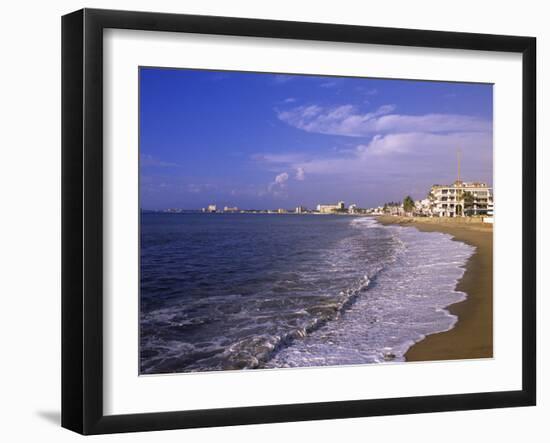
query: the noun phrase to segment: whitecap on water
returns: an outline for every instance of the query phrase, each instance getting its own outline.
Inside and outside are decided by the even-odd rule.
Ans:
[[[457,321],[456,317],[448,312],[445,308],[466,298],[466,294],[455,290],[456,284],[464,272],[464,265],[476,248],[454,240],[447,234],[419,231],[412,227],[387,226],[383,228],[391,233],[400,243],[401,247],[397,249],[391,265],[383,267],[377,274],[374,282],[337,321],[329,322],[300,341],[294,341],[290,347],[280,349],[264,366],[268,368],[296,367],[331,365],[350,365],[404,360],[405,353],[413,344],[431,334],[451,329]],[[355,219],[352,223],[359,228],[369,229],[378,225],[371,219]]]

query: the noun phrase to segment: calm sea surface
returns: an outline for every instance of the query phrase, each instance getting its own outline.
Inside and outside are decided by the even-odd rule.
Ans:
[[[448,330],[454,326],[456,319],[444,307],[463,299],[465,295],[453,289],[464,271],[462,267],[474,251],[473,247],[454,241],[446,234],[420,232],[411,227],[381,226],[373,218],[342,216],[239,214],[165,214],[143,213],[141,219],[140,367],[142,374],[251,368],[279,368],[402,361],[408,348],[428,334]]]

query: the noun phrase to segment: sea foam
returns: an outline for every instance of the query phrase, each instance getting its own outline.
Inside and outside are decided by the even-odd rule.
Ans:
[[[466,294],[455,290],[456,283],[463,276],[465,263],[475,250],[472,246],[453,240],[450,235],[433,232],[420,232],[414,227],[384,226],[384,230],[400,243],[391,261],[379,269],[373,277],[373,283],[336,321],[328,323],[303,339],[280,351],[264,366],[271,368],[362,364],[404,360],[405,353],[414,344],[430,334],[450,330],[458,319],[447,311],[447,306],[465,300]],[[369,230],[381,228],[373,219],[355,219],[352,223],[359,229]],[[350,243],[346,248],[354,248]]]
[[[457,320],[445,308],[463,299],[465,294],[455,291],[456,282],[464,274],[463,266],[474,251],[473,247],[454,240],[447,234],[419,232],[413,227],[382,226],[372,218],[335,216],[317,217],[232,215],[206,218],[198,215],[146,218],[142,231],[140,340],[140,366],[142,374],[233,369],[272,368],[358,364],[404,360],[405,353],[410,346],[427,335],[452,328]]]

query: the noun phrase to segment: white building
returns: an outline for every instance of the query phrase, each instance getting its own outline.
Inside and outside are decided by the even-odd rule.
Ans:
[[[317,206],[317,210],[321,213],[332,213],[345,210],[345,203],[344,201],[340,201],[336,204],[318,204]]]
[[[491,217],[494,215],[494,204],[493,197],[494,196],[490,195],[488,201],[487,211],[487,215]]]
[[[206,212],[213,213],[215,213],[217,210],[217,206],[215,204],[211,204],[206,208]]]
[[[488,187],[485,183],[457,181],[451,185],[436,185],[432,186],[429,196],[432,214],[440,217],[449,217],[485,215],[492,211],[492,189]]]
[[[405,215],[405,212],[402,204],[400,205],[388,205],[386,209],[389,214],[392,215],[397,216],[401,216]]]
[[[432,214],[432,204],[429,198],[424,198],[426,199],[415,201],[415,206],[414,213],[418,215],[427,216],[431,216]]]

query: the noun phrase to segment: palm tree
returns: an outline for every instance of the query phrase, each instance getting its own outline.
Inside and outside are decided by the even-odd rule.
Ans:
[[[404,200],[403,201],[403,208],[406,214],[407,213],[411,213],[414,209],[415,206],[414,201],[410,196],[406,196]]]
[[[465,216],[466,215],[471,215],[472,208],[474,204],[474,197],[472,193],[468,191],[465,191],[462,195],[462,199],[464,211]]]

